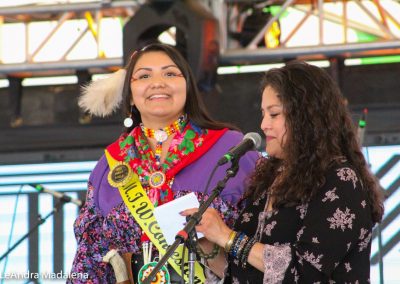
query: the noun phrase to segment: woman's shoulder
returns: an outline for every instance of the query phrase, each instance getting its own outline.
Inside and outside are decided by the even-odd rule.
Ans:
[[[334,193],[338,195],[342,195],[349,199],[354,199],[365,198],[362,183],[360,178],[355,167],[345,159],[341,159],[332,163],[331,167],[327,171],[326,176],[325,174],[326,180],[324,186],[323,185],[321,194],[330,195]]]
[[[121,198],[118,190],[117,190],[109,184],[108,179],[109,167],[106,156],[104,154],[99,160],[93,170],[89,178],[89,184],[91,184],[93,192],[91,201],[95,207],[99,208],[103,214],[103,215],[107,215],[113,207],[117,205],[121,202]]]
[[[226,146],[231,147],[237,144],[242,140],[244,136],[243,133],[240,132],[236,130],[227,130],[221,137],[218,142],[221,144],[228,145]]]
[[[244,136],[245,135],[241,132],[236,130],[229,130],[231,129],[227,130],[225,134],[224,135],[226,138],[238,140],[242,140]]]
[[[344,158],[340,158],[340,159],[333,161],[331,165],[328,169],[326,175],[327,179],[332,179],[339,182],[346,182],[351,181],[354,183],[358,182],[359,180],[356,169],[352,164],[348,162],[348,160]]]
[[[107,161],[106,156],[103,154],[99,160],[98,160],[89,177],[89,182],[94,186],[95,186],[102,182],[100,181],[102,180],[104,175],[108,172],[109,167]]]

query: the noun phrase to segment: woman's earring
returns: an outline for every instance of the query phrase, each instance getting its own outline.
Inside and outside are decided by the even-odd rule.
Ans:
[[[129,116],[125,118],[123,123],[126,128],[128,128],[132,127],[133,123],[132,115],[133,113],[133,106],[132,104],[131,109]]]

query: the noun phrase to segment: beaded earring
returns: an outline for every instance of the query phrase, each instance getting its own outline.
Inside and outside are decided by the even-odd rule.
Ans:
[[[125,118],[123,123],[126,128],[128,128],[132,127],[133,123],[132,115],[133,113],[133,107],[135,106],[131,105],[131,109],[128,117]]]

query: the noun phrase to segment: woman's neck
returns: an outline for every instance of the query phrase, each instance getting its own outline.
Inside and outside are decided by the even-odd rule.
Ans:
[[[162,129],[169,126],[175,122],[176,121],[177,121],[180,116],[179,114],[179,116],[170,118],[150,119],[142,118],[142,123],[144,127],[155,130]]]

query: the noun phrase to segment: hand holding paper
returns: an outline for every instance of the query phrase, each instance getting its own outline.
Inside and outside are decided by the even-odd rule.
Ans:
[[[175,240],[176,235],[183,227],[186,222],[186,218],[178,213],[184,210],[191,208],[199,208],[199,203],[194,193],[191,193],[167,203],[162,205],[155,208],[154,214],[166,240],[168,245],[172,245]],[[197,234],[198,238],[203,237],[203,234],[199,233]]]

